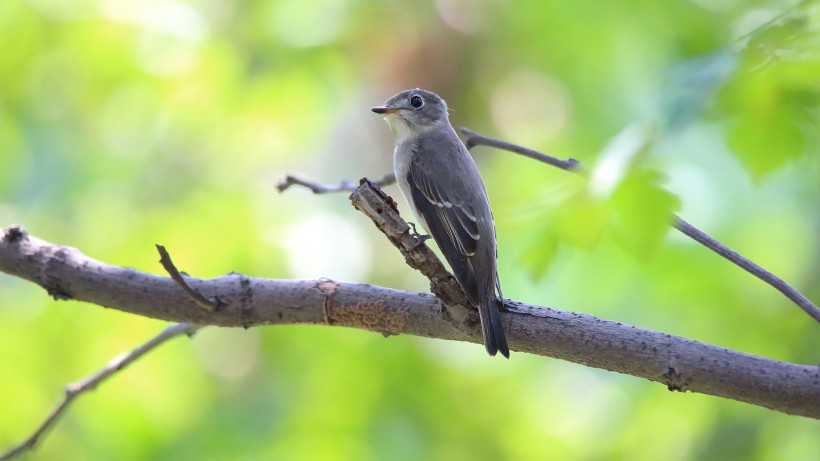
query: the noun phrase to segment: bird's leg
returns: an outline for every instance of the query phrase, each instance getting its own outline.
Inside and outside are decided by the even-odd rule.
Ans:
[[[411,230],[409,230],[410,235],[416,238],[417,242],[408,250],[410,251],[414,251],[427,240],[428,240],[432,237],[427,234],[419,234],[414,223],[408,222],[409,227],[410,226]]]

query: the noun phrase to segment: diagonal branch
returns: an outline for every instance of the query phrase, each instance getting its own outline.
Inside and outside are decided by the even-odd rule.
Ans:
[[[479,318],[460,285],[432,250],[419,238],[411,233],[409,225],[400,217],[395,202],[374,183],[364,178],[360,180],[360,185],[350,196],[352,205],[371,219],[376,226],[400,252],[404,257],[407,264],[430,280],[432,293],[444,304],[444,320],[458,328],[460,324],[472,327],[480,324]]]
[[[84,379],[66,386],[64,397],[46,418],[40,426],[23,442],[0,455],[0,461],[11,459],[34,448],[43,435],[51,428],[74,400],[82,394],[95,389],[101,383],[160,345],[173,338],[183,334],[191,337],[203,326],[186,323],[179,323],[167,327],[158,335],[137,347],[129,353],[121,354],[110,361],[103,369]],[[218,297],[214,302],[207,299],[187,283],[172,261],[165,247],[161,245],[155,245],[161,257],[160,262],[173,281],[177,283],[194,302],[205,310],[212,311],[220,307],[220,301]],[[4,236],[13,241],[26,237],[25,231],[18,227],[12,227]]]
[[[734,264],[778,290],[814,319],[820,322],[820,309],[803,294],[782,279],[760,266],[718,241],[681,218],[674,215],[674,227],[682,233],[693,239]]]
[[[820,309],[799,291],[783,280],[697,228],[676,215],[673,215],[672,226],[679,231],[761,280],[778,290],[814,319],[820,323]],[[459,128],[460,132],[466,136],[465,143],[468,148],[476,146],[488,146],[520,154],[565,170],[586,175],[586,170],[581,163],[573,159],[564,160],[539,152],[474,132],[465,128]]]
[[[118,356],[111,360],[106,366],[95,373],[79,381],[66,386],[64,397],[50,413],[34,433],[23,442],[0,455],[0,461],[11,459],[33,448],[48,429],[52,427],[75,399],[83,394],[93,390],[104,381],[170,339],[183,335],[192,336],[201,326],[185,323],[180,323],[166,327],[161,333],[129,352]]]

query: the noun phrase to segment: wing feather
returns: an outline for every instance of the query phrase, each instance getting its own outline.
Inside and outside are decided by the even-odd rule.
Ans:
[[[407,178],[422,195],[421,200],[414,199],[416,207],[431,227],[430,221],[435,220],[439,222],[452,246],[465,256],[471,256],[475,254],[480,236],[478,224],[472,207],[452,192],[443,190],[431,181],[429,173],[417,165],[412,165]],[[428,229],[439,244],[439,238],[433,229]]]

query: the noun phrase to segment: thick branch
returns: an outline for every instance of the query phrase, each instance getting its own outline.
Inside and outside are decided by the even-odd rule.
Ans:
[[[57,299],[76,299],[148,317],[200,325],[249,326],[276,324],[330,324],[393,334],[404,334],[481,343],[480,326],[467,321],[442,321],[442,301],[430,294],[403,291],[364,284],[344,283],[325,279],[300,281],[259,279],[233,274],[207,280],[189,278],[187,282],[209,299],[217,295],[223,304],[212,313],[202,308],[171,279],[111,265],[89,258],[73,248],[57,246],[28,235],[20,227],[5,229],[0,242],[0,270],[36,283]],[[777,361],[594,317],[588,315],[508,301],[509,312],[502,313],[512,350],[552,357],[660,382],[673,390],[698,392],[755,404],[782,412],[820,419],[820,368]],[[368,206],[389,216],[387,222],[398,221],[388,201],[367,199]],[[384,232],[401,236],[401,228],[389,228]]]

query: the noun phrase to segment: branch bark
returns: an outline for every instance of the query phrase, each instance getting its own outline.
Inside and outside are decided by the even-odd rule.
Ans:
[[[364,284],[339,282],[327,279],[301,281],[258,279],[234,273],[209,280],[188,278],[186,282],[208,299],[218,297],[222,304],[212,312],[202,308],[171,279],[111,265],[87,257],[74,248],[54,245],[26,234],[20,227],[5,229],[0,244],[0,270],[38,284],[56,299],[74,299],[157,319],[201,325],[244,327],[278,324],[325,324],[370,330],[386,334],[402,334],[481,343],[480,327],[475,313],[458,304],[459,293],[450,293],[454,306],[447,306],[438,298],[429,294],[404,291]],[[699,392],[758,405],[781,412],[820,419],[820,367],[781,362],[583,314],[507,300],[508,312],[501,313],[512,349],[640,377],[666,385],[670,390]],[[435,255],[421,245],[413,249],[415,239],[405,231],[407,226],[382,192],[365,183],[355,205],[369,216],[402,251],[406,258],[433,269]],[[433,292],[445,293],[449,275],[433,277]]]

